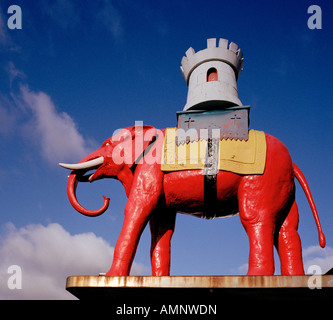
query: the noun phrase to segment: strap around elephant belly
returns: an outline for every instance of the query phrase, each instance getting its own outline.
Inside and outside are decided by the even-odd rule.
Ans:
[[[217,180],[218,167],[219,153],[219,139],[214,139],[210,137],[207,142],[207,150],[205,162],[204,173],[204,218],[208,219],[212,219],[216,216],[217,200],[217,184],[216,186]]]

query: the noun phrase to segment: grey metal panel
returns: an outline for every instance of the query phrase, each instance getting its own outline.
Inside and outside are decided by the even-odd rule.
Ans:
[[[237,106],[226,109],[206,111],[185,111],[177,112],[177,129],[184,129],[179,131],[179,135],[177,132],[177,144],[182,144],[186,142],[190,142],[197,141],[201,139],[208,139],[208,137],[223,139],[234,139],[247,140],[248,136],[249,114],[250,106]]]

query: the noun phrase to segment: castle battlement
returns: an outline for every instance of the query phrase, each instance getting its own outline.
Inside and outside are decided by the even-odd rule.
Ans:
[[[244,61],[242,51],[238,47],[238,45],[231,41],[228,46],[228,40],[220,38],[219,40],[218,47],[216,45],[216,38],[207,39],[207,48],[197,52],[191,47],[186,51],[186,57],[184,56],[181,61],[181,65],[180,69],[188,85],[190,75],[193,70],[201,64],[205,62],[212,61],[221,61],[231,66],[235,72],[236,79],[237,79],[242,69],[243,63]]]

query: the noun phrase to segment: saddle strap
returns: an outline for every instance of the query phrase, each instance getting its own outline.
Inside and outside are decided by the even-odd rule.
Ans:
[[[205,162],[204,173],[204,218],[208,219],[212,219],[216,216],[217,198],[217,185],[216,187],[217,179],[218,168],[219,152],[219,139],[214,139],[210,136],[207,141],[207,150]]]

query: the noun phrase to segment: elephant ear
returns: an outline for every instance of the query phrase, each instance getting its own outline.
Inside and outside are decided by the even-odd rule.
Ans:
[[[156,139],[157,131],[155,127],[144,125],[136,125],[128,129],[131,133],[132,139],[132,163],[130,166],[131,168],[134,164],[138,164],[139,162],[142,158],[144,154],[144,153],[151,143],[153,143]]]

